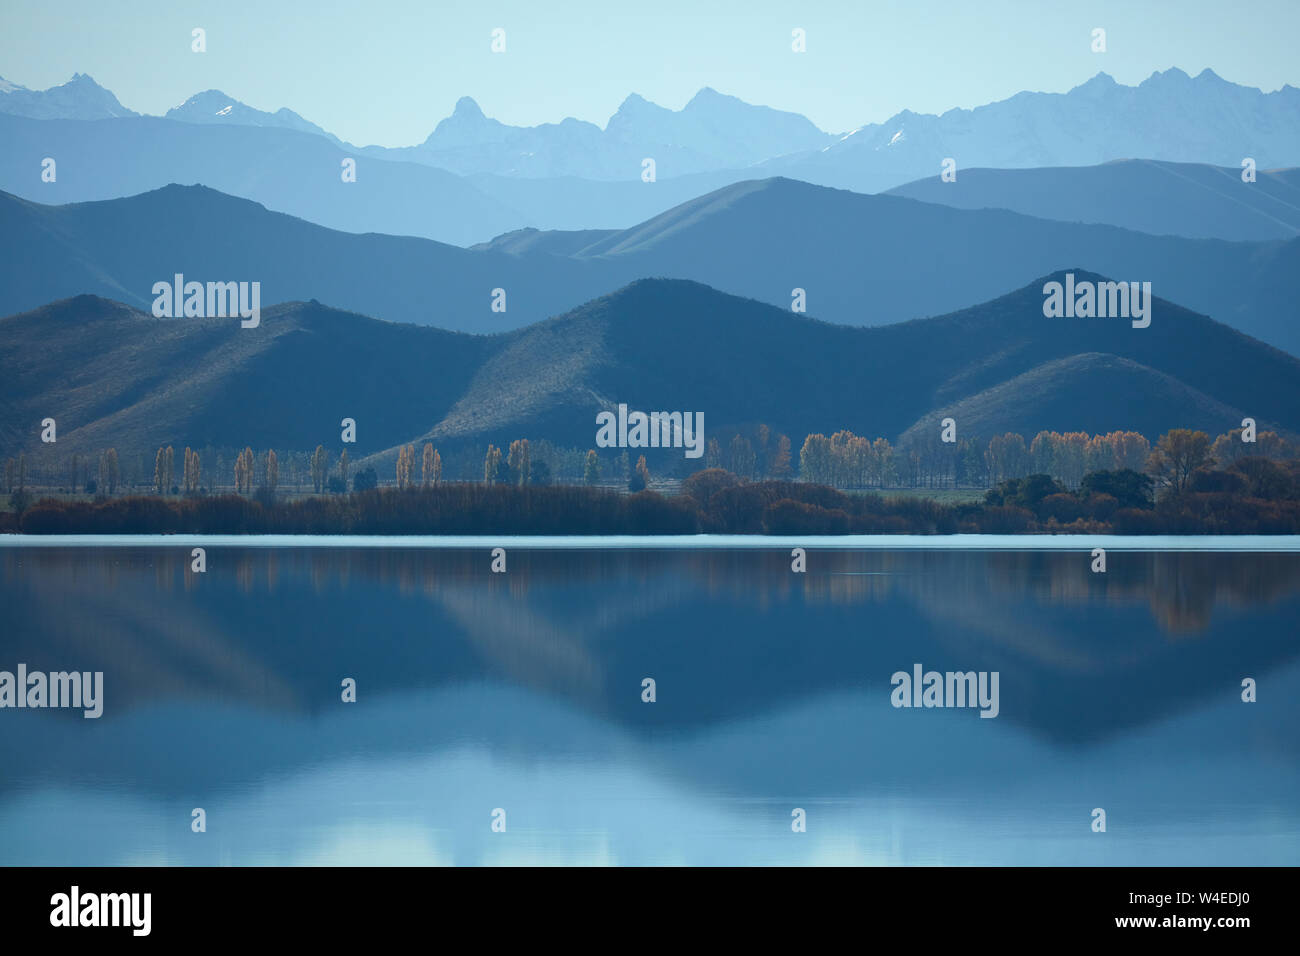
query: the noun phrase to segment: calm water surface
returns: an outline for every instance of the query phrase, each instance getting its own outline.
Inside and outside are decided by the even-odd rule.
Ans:
[[[791,574],[789,549],[509,549],[507,574],[490,574],[488,548],[416,549],[398,544],[382,548],[208,547],[206,574],[189,571],[189,546],[0,548],[0,669],[104,671],[104,716],[88,721],[77,711],[0,709],[0,864],[606,864],[1300,864],[1300,553],[1110,552],[1107,574],[1091,574],[1088,551],[810,550],[807,574]],[[981,720],[976,709],[894,709],[890,676],[920,663],[927,670],[998,671],[1000,716]],[[342,703],[340,681],[356,679],[358,702]],[[807,811],[807,833],[791,832],[791,809]],[[194,807],[207,811],[207,833],[190,832]],[[1241,702],[1244,677],[1257,681],[1258,703]],[[657,702],[641,702],[644,677],[656,680]],[[1091,832],[1092,810],[1106,810],[1107,832]],[[492,832],[493,809],[506,811],[506,833]]]

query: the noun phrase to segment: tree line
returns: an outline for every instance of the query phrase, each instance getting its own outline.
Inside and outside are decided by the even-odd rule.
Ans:
[[[1176,428],[1162,435],[1154,446],[1140,432],[1122,431],[1093,435],[1083,432],[1040,431],[1028,443],[1020,433],[1003,433],[988,440],[966,439],[948,444],[938,441],[908,442],[896,448],[885,438],[869,440],[844,429],[828,437],[820,433],[807,436],[800,452],[800,478],[842,489],[917,487],[992,487],[1006,481],[1036,474],[1047,475],[1070,489],[1078,489],[1087,473],[1126,470],[1149,474],[1160,488],[1171,485],[1181,490],[1195,472],[1218,461],[1227,464],[1250,456],[1282,461],[1300,456],[1300,446],[1272,432],[1249,433],[1238,427],[1211,440],[1205,432]]]
[[[1044,473],[1006,479],[987,492],[983,501],[948,505],[929,498],[852,493],[813,482],[769,479],[751,481],[719,468],[701,470],[687,478],[676,495],[647,490],[629,494],[612,489],[571,485],[546,486],[476,482],[455,482],[278,500],[237,494],[186,496],[132,495],[88,501],[46,498],[23,510],[0,513],[0,530],[30,533],[571,534],[1118,533],[1300,533],[1300,463],[1246,455],[1214,468],[1210,455],[1213,445],[1190,434],[1172,437],[1160,454],[1173,454],[1162,493],[1153,477],[1127,468],[1086,473],[1075,490]]]
[[[1300,453],[1294,442],[1267,430],[1251,436],[1237,428],[1212,439],[1203,432],[1175,428],[1159,438],[1154,446],[1138,431],[1099,433],[1041,431],[1029,440],[1017,433],[999,434],[986,441],[967,437],[951,443],[909,437],[896,446],[883,436],[870,440],[847,430],[805,436],[795,470],[790,439],[761,424],[748,435],[737,432],[728,439],[710,437],[698,469],[723,469],[745,480],[801,480],[844,490],[937,487],[991,488],[1009,480],[1042,473],[1075,491],[1089,472],[1127,470],[1150,475],[1158,487],[1184,487],[1196,471],[1213,462],[1229,463],[1250,456],[1283,461]],[[429,441],[418,452],[415,443],[399,446],[391,479],[383,480],[372,466],[357,469],[346,448],[336,456],[319,444],[312,453],[238,450],[230,463],[222,450],[183,448],[178,476],[173,445],[158,447],[150,473],[140,459],[132,481],[125,481],[116,448],[108,448],[95,457],[72,454],[70,466],[52,467],[46,455],[39,480],[33,481],[26,454],[5,461],[4,488],[20,507],[30,498],[29,486],[67,487],[73,492],[107,496],[144,487],[159,495],[199,495],[231,488],[237,494],[274,498],[282,489],[339,494],[391,484],[400,490],[438,486],[445,482],[443,456]],[[625,449],[610,463],[594,450],[562,452],[548,443],[516,438],[503,449],[489,443],[478,474],[485,485],[544,486],[563,482],[591,486],[618,483],[633,493],[651,487],[651,470],[645,454],[632,463]],[[551,466],[563,453],[568,480],[559,479]],[[679,469],[696,463],[678,459],[664,462]],[[467,474],[462,452],[460,474]]]

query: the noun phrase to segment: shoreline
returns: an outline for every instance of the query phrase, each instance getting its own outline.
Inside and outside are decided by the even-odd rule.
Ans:
[[[414,550],[459,550],[500,547],[530,550],[784,550],[799,547],[822,550],[1036,551],[1089,552],[1094,548],[1132,552],[1300,553],[1300,535],[1183,535],[1055,534],[1042,532],[1026,534],[863,534],[824,535],[702,534],[662,535],[503,535],[247,534],[0,534],[0,549],[189,546],[306,549],[339,548],[388,548]]]

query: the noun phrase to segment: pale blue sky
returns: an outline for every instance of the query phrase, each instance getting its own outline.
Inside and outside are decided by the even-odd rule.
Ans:
[[[259,109],[291,108],[343,138],[360,144],[407,145],[422,141],[461,95],[473,96],[489,116],[526,126],[573,116],[603,125],[629,92],[678,109],[703,85],[758,103],[803,113],[827,131],[842,132],[908,108],[924,113],[980,105],[1028,89],[1063,92],[1103,69],[1124,84],[1175,65],[1193,75],[1208,67],[1232,81],[1271,90],[1300,83],[1300,0],[1260,0],[1242,5],[1213,0],[1123,0],[1119,2],[864,0],[653,0],[640,4],[608,0],[477,0],[358,0],[352,3],[288,0],[121,0],[4,0],[0,8],[0,76],[32,88],[46,88],[83,71],[114,91],[127,108],[159,114],[197,92],[214,87]],[[190,30],[197,25],[207,29],[208,52],[190,52]],[[490,53],[490,32],[497,26],[507,30],[507,53]],[[1090,52],[1092,28],[1107,29],[1108,52]],[[807,30],[808,52],[790,52],[792,28]]]

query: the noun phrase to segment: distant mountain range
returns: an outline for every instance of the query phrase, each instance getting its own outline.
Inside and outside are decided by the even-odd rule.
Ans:
[[[335,136],[289,109],[282,108],[273,113],[264,112],[237,101],[218,90],[208,90],[191,97],[182,104],[167,111],[165,118],[189,123],[283,128],[323,136],[336,143],[340,142]]]
[[[1105,226],[1051,222],[1000,210],[963,210],[892,196],[868,196],[781,179],[739,183],[704,196],[627,230],[511,234],[469,250],[420,239],[334,232],[201,187],[174,186],[126,199],[49,207],[0,195],[0,315],[83,293],[102,295],[148,310],[154,283],[180,273],[201,281],[260,281],[263,305],[312,298],[365,314],[471,333],[518,329],[649,275],[688,279],[789,309],[794,288],[805,289],[807,314],[849,325],[875,325],[944,313],[1001,295],[1045,273],[1075,267],[1152,284],[1155,293],[1291,352],[1300,354],[1300,241],[1230,242],[1152,236]],[[492,289],[506,290],[506,312],[492,311]]]
[[[889,194],[966,209],[1001,208],[1045,219],[1113,225],[1153,234],[1233,240],[1288,239],[1300,235],[1300,169],[1257,170],[1255,183],[1243,182],[1242,169],[1139,159],[1110,162],[1095,166],[1007,170],[973,169],[962,171],[955,182],[943,182],[937,174],[890,190]]]
[[[619,182],[562,178],[541,180],[486,176],[463,177],[419,162],[372,159],[324,137],[284,128],[189,123],[146,116],[103,121],[35,120],[0,114],[0,189],[42,203],[88,202],[131,196],[174,183],[197,183],[264,204],[268,208],[342,231],[418,236],[465,247],[523,227],[568,228],[622,228],[736,180],[732,174],[709,173],[646,184],[637,179]],[[57,180],[49,183],[40,178],[45,157],[57,160]],[[342,182],[343,159],[356,159],[356,182]]]
[[[1300,240],[1242,243],[1151,236],[1114,227],[1046,221],[1001,210],[960,210],[886,195],[868,196],[780,178],[728,186],[627,230],[510,234],[474,249],[510,252],[524,262],[539,263],[556,255],[606,268],[626,277],[663,276],[692,279],[725,291],[788,307],[795,287],[806,290],[808,314],[850,325],[878,325],[907,318],[939,314],[1002,294],[1044,273],[1067,267],[1080,267],[1131,280],[1151,281],[1156,293],[1294,353],[1300,353]]]
[[[810,431],[844,428],[894,439],[931,433],[939,417],[956,416],[964,434],[1133,428],[1151,435],[1184,424],[1222,433],[1248,415],[1267,427],[1300,432],[1300,337],[1300,170],[1269,168],[1300,163],[1300,90],[1268,93],[1171,69],[1129,88],[1102,74],[1067,94],[1026,93],[976,110],[899,117],[832,138],[799,115],[754,106],[706,88],[677,112],[629,96],[605,128],[573,120],[522,129],[491,120],[468,97],[417,147],[353,147],[288,108],[266,113],[209,89],[158,118],[136,115],[86,75],[40,93],[0,82],[0,209],[0,316],[0,437],[6,448],[33,447],[35,422],[59,409],[60,443],[146,447],[163,442],[304,449],[329,441],[343,415],[366,422],[356,453],[386,464],[399,444],[427,439],[450,449],[527,437],[589,447],[597,411],[617,403],[705,411],[707,428],[745,428],[763,422],[797,440]],[[1156,297],[1150,329],[1132,329],[1125,319],[1045,319],[1043,278],[1065,272],[1150,283]],[[263,324],[251,332],[232,319],[153,319],[153,285],[179,274],[192,281],[260,282]],[[956,182],[939,179],[940,160],[957,160]],[[1241,181],[1242,157],[1258,162],[1256,182]],[[642,158],[656,159],[656,182],[641,181]],[[57,161],[55,182],[40,178],[45,157]],[[348,158],[356,159],[356,183],[339,176]],[[790,311],[797,293],[808,315]]]
[[[386,468],[398,444],[428,439],[444,449],[527,437],[579,448],[593,445],[596,412],[625,401],[631,408],[704,411],[706,434],[765,423],[799,443],[808,432],[850,428],[858,434],[896,438],[943,415],[956,416],[960,435],[985,437],[1004,431],[1136,429],[1153,438],[1170,427],[1198,427],[1218,435],[1250,415],[1264,428],[1300,431],[1300,361],[1163,299],[1154,304],[1161,321],[1139,331],[1123,320],[1043,318],[1041,277],[1015,293],[942,317],[865,330],[828,324],[686,281],[642,280],[556,318],[501,336],[472,336],[379,321],[309,302],[268,308],[257,331],[223,319],[164,320],[94,296],[81,296],[0,320],[0,445],[10,453],[39,446],[38,424],[45,415],[58,419],[60,448],[88,453],[109,445],[135,450],[165,443],[302,449],[337,444],[339,421],[347,415],[359,423],[354,459],[369,457]]]
[[[903,111],[887,120],[835,135],[821,131],[802,115],[753,105],[705,86],[679,111],[663,108],[632,93],[604,126],[573,119],[530,127],[514,127],[486,117],[473,99],[464,96],[421,145],[400,148],[364,147],[369,155],[422,162],[464,175],[485,174],[533,178],[640,179],[642,159],[655,158],[660,178],[767,165],[760,175],[783,174],[822,184],[875,192],[937,172],[941,159],[952,156],[960,168],[1011,168],[1091,165],[1118,159],[1139,158],[1236,166],[1247,155],[1263,168],[1300,164],[1300,90],[1288,85],[1272,93],[1228,82],[1207,68],[1194,78],[1175,68],[1155,73],[1136,87],[1122,86],[1104,72],[1064,94],[1025,92],[973,110],[952,109],[939,116]],[[136,115],[83,73],[68,83],[39,93],[0,81],[0,112],[39,118],[96,119]],[[332,136],[287,108],[270,113],[250,107],[217,90],[208,90],[167,112],[166,117],[191,122],[280,127]]]
[[[650,102],[634,93],[628,96],[604,127],[572,118],[532,127],[514,127],[486,117],[472,97],[460,97],[451,116],[441,120],[423,143],[411,147],[352,146],[286,107],[272,113],[249,106],[217,89],[200,92],[165,114],[166,119],[209,125],[279,128],[320,135],[361,154],[384,159],[419,162],[463,175],[485,174],[529,178],[571,177],[615,181],[640,181],[644,158],[655,158],[657,178],[742,168],[777,156],[823,148],[835,140],[801,115],[750,104],[705,86],[680,110],[673,111]],[[114,95],[85,74],[77,74],[70,82],[44,91],[31,91],[0,78],[0,113],[32,118],[90,120],[141,116],[121,105]]]
[[[43,93],[0,82],[0,188],[39,202],[66,202],[116,198],[179,182],[198,182],[334,228],[420,236],[466,245],[523,227],[547,229],[624,228],[726,184],[778,175],[867,193],[902,187],[907,195],[954,204],[994,204],[1049,218],[1082,219],[1164,233],[1234,239],[1285,237],[1295,211],[1276,216],[1286,198],[1264,174],[1243,207],[1230,211],[1216,182],[1223,170],[1189,170],[1190,182],[1174,185],[1171,164],[1207,164],[1236,171],[1247,155],[1263,170],[1300,165],[1300,92],[1289,85],[1271,94],[1225,82],[1207,70],[1194,79],[1170,69],[1135,87],[1120,86],[1104,74],[1065,94],[1024,93],[989,106],[929,116],[907,112],[843,135],[826,135],[801,115],[755,106],[705,87],[680,111],[667,110],[632,94],[603,128],[573,119],[534,127],[512,127],[489,118],[466,96],[422,144],[406,147],[351,146],[289,109],[260,111],[213,89],[197,94],[159,118],[137,116],[85,74]],[[1032,198],[1056,181],[1004,173],[990,184],[988,168],[1079,167],[1127,159],[1158,160],[1157,170],[1120,169],[1060,181],[1083,190],[1076,199],[1039,202]],[[342,184],[339,165],[349,155],[358,161],[357,182]],[[940,162],[951,156],[957,164],[957,183],[939,183]],[[53,184],[39,178],[44,157],[56,158],[60,174]],[[642,182],[642,161],[655,159],[656,182]],[[1111,190],[1141,199],[1133,209],[1114,199]]]
[[[96,120],[135,116],[140,115],[123,106],[111,92],[100,86],[88,74],[76,73],[67,83],[41,91],[36,91],[0,78],[0,113],[37,119]]]
[[[1300,89],[1287,85],[1272,93],[1227,82],[1208,69],[1193,78],[1177,68],[1155,73],[1136,87],[1122,86],[1104,72],[1064,94],[1026,92],[973,110],[953,109],[938,116],[903,112],[880,124],[866,125],[819,152],[768,160],[759,171],[864,192],[879,192],[938,172],[945,157],[955,159],[960,183],[962,169],[1082,166],[1135,158],[1239,167],[1243,159],[1250,156],[1261,169],[1300,165]]]
[[[202,187],[172,186],[126,199],[61,206],[42,206],[0,193],[0,315],[86,292],[117,299],[147,311],[151,308],[153,284],[180,272],[200,281],[259,281],[262,304],[315,298],[380,317],[452,329],[491,332],[508,330],[565,310],[622,284],[607,277],[607,270],[574,260],[540,256],[528,262],[502,252],[484,254],[423,239],[338,232]],[[507,289],[506,313],[491,312],[493,288]]]
[[[574,119],[532,127],[512,127],[485,116],[473,98],[461,97],[451,116],[439,122],[432,134],[419,146],[401,149],[365,148],[364,153],[382,158],[400,158],[426,163],[463,175],[485,174],[534,179],[564,177],[617,181],[641,181],[644,159],[654,159],[656,179],[744,168],[774,157],[820,149],[835,140],[801,115],[750,104],[707,87],[700,90],[680,111],[667,110],[635,94],[628,96],[604,128]]]
[[[353,155],[323,136],[274,127],[204,125],[149,117],[136,117],[104,121],[34,120],[0,114],[0,182],[15,194],[39,202],[81,202],[113,199],[158,189],[174,182],[202,183],[328,227],[354,233],[383,232],[392,235],[417,235],[465,245],[516,227],[523,219],[519,213],[481,191],[465,178],[422,164],[359,159],[356,182],[342,182],[342,161]],[[48,156],[56,161],[57,181],[41,181],[41,163]]]

